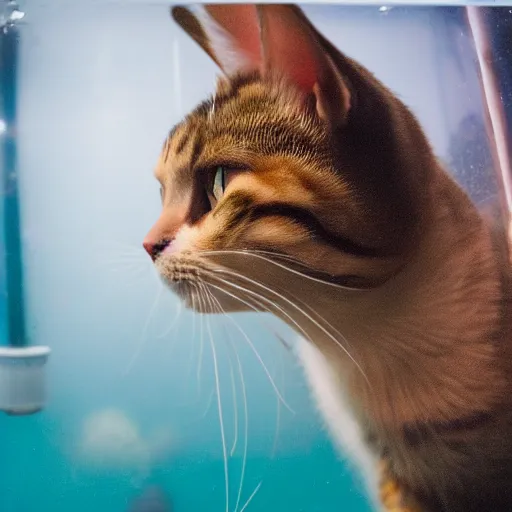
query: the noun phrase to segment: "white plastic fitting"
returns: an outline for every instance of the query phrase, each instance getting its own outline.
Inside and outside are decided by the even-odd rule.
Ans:
[[[26,415],[38,412],[46,405],[46,389],[45,368],[50,352],[50,348],[45,346],[15,347],[2,346],[0,350],[0,410],[11,415]]]

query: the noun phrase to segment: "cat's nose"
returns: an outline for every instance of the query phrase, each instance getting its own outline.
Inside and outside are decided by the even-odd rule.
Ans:
[[[142,245],[154,262],[165,249],[171,250],[176,249],[172,245],[180,229],[184,224],[186,216],[188,210],[186,205],[173,205],[173,208],[167,208],[162,211],[160,216],[144,238]]]
[[[163,239],[156,243],[152,241],[146,239],[143,243],[143,247],[152,259],[154,262],[159,254],[167,247],[168,247],[172,240],[167,239]]]

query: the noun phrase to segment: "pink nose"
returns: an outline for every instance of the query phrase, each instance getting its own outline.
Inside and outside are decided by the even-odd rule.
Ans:
[[[150,242],[144,241],[143,244],[144,249],[145,249],[149,256],[153,259],[154,245],[154,244]]]
[[[146,251],[154,262],[158,256],[171,242],[171,240],[165,239],[156,243],[146,240],[143,242],[143,246]]]

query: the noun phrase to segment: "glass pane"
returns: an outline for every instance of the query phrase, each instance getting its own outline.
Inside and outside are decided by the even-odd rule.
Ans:
[[[348,452],[360,449],[349,419],[340,424],[350,446],[339,452],[337,436],[329,434],[297,358],[302,333],[267,313],[238,312],[226,317],[194,313],[163,283],[141,243],[161,212],[160,186],[152,174],[168,132],[199,103],[214,92],[218,67],[170,17],[167,2],[65,2],[57,0],[22,2],[15,20],[2,18],[2,72],[4,120],[0,125],[5,198],[8,172],[15,172],[19,188],[26,330],[29,344],[47,346],[53,351],[47,365],[48,404],[41,413],[29,416],[0,415],[0,510],[7,512],[59,511],[242,511],[283,511],[373,510],[373,496]],[[495,204],[501,208],[501,225],[508,223],[510,139],[506,136],[512,113],[511,57],[503,36],[512,28],[510,7],[478,8],[469,15],[466,7],[407,6],[397,2],[360,6],[346,4],[304,4],[304,13],[335,46],[366,67],[409,107],[418,119],[437,157],[485,215]],[[16,117],[6,120],[7,35],[17,29],[19,48],[16,66]],[[348,332],[335,334],[323,306],[303,305],[301,315],[309,314],[348,350],[354,340]],[[0,337],[9,344],[6,274],[0,265]],[[15,165],[7,161],[6,148],[15,141],[17,154]],[[0,255],[5,234],[6,221],[0,228]],[[13,13],[12,2],[0,1],[6,12]]]

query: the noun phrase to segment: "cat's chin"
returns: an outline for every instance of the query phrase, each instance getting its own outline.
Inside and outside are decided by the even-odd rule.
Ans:
[[[171,291],[178,296],[186,308],[202,314],[222,314],[247,311],[255,311],[245,304],[221,291],[214,289],[203,283],[188,281],[170,281],[164,278],[164,282]]]
[[[199,258],[192,253],[182,253],[184,254],[169,256],[164,254],[155,261],[155,266],[163,281],[181,300],[187,309],[191,309],[199,313],[212,314],[242,312],[259,310],[258,303],[251,294],[245,294],[231,284],[225,279],[219,278],[222,274],[212,277],[216,271],[223,269],[230,272],[220,261],[209,261],[211,259]]]
[[[170,277],[160,273],[160,276],[164,283],[181,301],[186,308],[202,314],[222,314],[249,311],[254,311],[254,308],[228,293],[224,292],[217,288],[212,287],[199,279]]]

